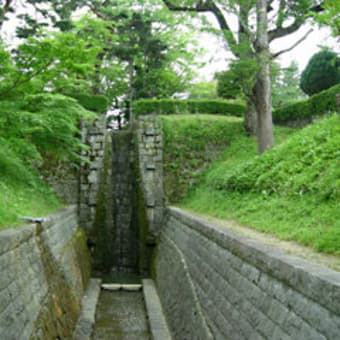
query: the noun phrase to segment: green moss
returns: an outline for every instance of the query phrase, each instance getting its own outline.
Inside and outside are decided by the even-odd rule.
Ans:
[[[31,339],[68,339],[72,338],[74,328],[76,324],[80,309],[80,297],[77,298],[75,292],[66,280],[65,276],[60,268],[59,264],[54,258],[48,246],[41,235],[43,231],[40,225],[38,225],[36,230],[37,234],[38,247],[39,247],[44,270],[44,275],[46,279],[48,287],[48,296],[41,307],[40,312],[36,319],[32,333]]]
[[[114,207],[112,203],[112,197],[114,197],[114,193],[112,191],[111,179],[109,175],[110,171],[112,156],[111,144],[109,141],[110,136],[107,136],[105,142],[103,165],[98,192],[96,210],[94,222],[90,234],[90,238],[94,240],[96,245],[94,256],[94,266],[96,270],[104,271],[108,271],[112,268],[114,259],[113,257],[111,248],[114,243],[116,225],[109,225],[114,222],[112,215],[114,216],[115,212],[113,211]]]

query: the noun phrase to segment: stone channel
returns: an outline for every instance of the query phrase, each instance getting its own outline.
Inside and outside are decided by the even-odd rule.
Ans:
[[[143,295],[141,291],[105,291],[103,290],[100,295],[96,312],[96,320],[94,330],[93,340],[107,340],[111,339],[120,340],[144,340],[151,339]]]

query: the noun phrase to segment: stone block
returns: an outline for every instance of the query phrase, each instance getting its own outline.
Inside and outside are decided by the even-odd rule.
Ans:
[[[155,127],[149,126],[145,129],[145,136],[149,137],[154,136],[155,136],[156,132],[154,128]]]
[[[157,170],[156,169],[156,165],[153,163],[146,163],[145,165],[145,169],[151,171]]]

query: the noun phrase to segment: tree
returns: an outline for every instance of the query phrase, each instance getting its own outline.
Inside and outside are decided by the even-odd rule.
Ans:
[[[30,13],[22,15],[23,23],[17,30],[18,37],[22,38],[23,43],[20,52],[16,52],[16,60],[31,58],[34,65],[43,67],[44,60],[51,62],[48,72],[36,68],[34,72],[25,72],[24,76],[20,76],[13,86],[25,83],[32,83],[29,78],[39,79],[35,74],[38,70],[40,78],[47,81],[54,92],[59,88],[65,93],[71,93],[75,91],[89,92],[108,95],[110,99],[121,96],[125,93],[130,92],[133,98],[150,97],[166,97],[183,90],[193,75],[189,60],[193,58],[193,52],[188,52],[186,46],[190,39],[186,34],[176,32],[176,25],[184,25],[183,21],[176,19],[162,8],[155,6],[156,0],[139,1],[135,0],[122,0],[92,1],[75,0],[59,1],[30,0],[26,2],[35,8],[35,16]],[[60,39],[66,39],[68,34],[68,39],[74,39],[74,46],[79,48],[78,54],[80,58],[76,55],[77,48],[74,49],[74,69],[82,63],[83,70],[86,62],[91,67],[87,68],[86,75],[71,71],[72,65],[67,65],[68,69],[61,77],[57,77],[58,70],[66,65],[58,59],[66,57]],[[59,33],[54,33],[53,37],[59,45],[55,52],[55,58],[58,63],[52,61],[54,53],[47,55],[52,47],[51,41],[47,42],[51,35],[50,31],[43,28],[47,22],[58,29]],[[79,7],[89,11],[89,15],[77,22],[72,21],[72,12]],[[87,61],[87,56],[80,57],[81,49],[88,55],[97,48],[96,60]],[[34,58],[34,48],[38,49],[36,54],[43,58]],[[55,74],[53,80],[48,79],[53,70]],[[70,48],[65,46],[66,53],[70,53]],[[45,44],[46,51],[39,48]],[[27,47],[32,44],[32,48]]]
[[[229,70],[217,73],[215,77],[217,80],[217,93],[219,97],[227,99],[235,99],[243,96],[241,84],[240,85],[239,79],[236,73],[231,69],[229,69]]]
[[[280,69],[280,68],[275,72],[271,73],[277,73],[275,77],[272,77],[272,89],[273,99],[272,97],[273,104],[273,108],[277,108],[291,103],[297,101],[306,97],[299,87],[300,81],[300,76],[298,71],[298,67],[297,63],[293,61],[288,67]]]
[[[274,54],[269,52],[269,44],[274,40],[295,32],[303,25],[310,14],[322,10],[320,6],[314,5],[314,1],[308,0],[302,2],[293,0],[280,0],[277,6],[271,6],[273,1],[261,0],[254,1],[248,0],[223,1],[219,0],[183,0],[174,2],[170,0],[163,0],[169,10],[199,13],[210,13],[214,15],[221,31],[231,51],[240,63],[252,70],[247,86],[243,91],[247,99],[248,109],[245,118],[246,128],[252,133],[257,132],[258,140],[258,148],[260,153],[273,146],[272,116],[271,109],[270,61],[285,52],[289,51],[305,38],[307,34],[293,45]],[[236,35],[231,31],[228,14],[235,14],[238,18],[238,31]],[[251,87],[248,85],[254,78],[254,82]],[[255,26],[253,18],[255,14],[256,20]]]
[[[155,5],[158,1],[147,0],[143,1],[129,0],[111,1],[100,4],[93,3],[90,8],[97,17],[108,22],[115,22],[116,26],[114,31],[118,38],[115,44],[111,44],[106,50],[106,57],[116,57],[122,62],[126,64],[126,72],[130,90],[130,99],[147,98],[155,98],[170,97],[173,93],[183,91],[193,76],[192,66],[193,52],[188,50],[187,45],[192,39],[188,34],[182,33],[176,28],[178,25],[185,26],[185,21],[173,17],[162,7]]]
[[[323,50],[313,55],[301,75],[301,79],[300,86],[303,91],[307,94],[312,95],[340,83],[340,58],[336,53],[329,50]]]

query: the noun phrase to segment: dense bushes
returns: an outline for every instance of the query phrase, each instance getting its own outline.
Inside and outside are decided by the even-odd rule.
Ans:
[[[314,117],[323,115],[332,112],[339,111],[336,95],[340,93],[340,85],[337,85],[329,89],[321,92],[313,96],[306,100],[300,101],[290,105],[284,106],[278,109],[273,112],[273,119],[275,123],[283,123],[287,121],[298,120],[311,119]]]
[[[26,96],[24,99],[17,101],[0,101],[0,135],[8,144],[18,157],[28,164],[35,160],[40,160],[45,156],[51,156],[57,159],[73,159],[78,158],[79,152],[83,147],[77,135],[79,122],[81,118],[90,117],[94,115],[79,105],[75,99],[60,95],[46,93]]]
[[[103,113],[107,111],[110,105],[109,101],[107,97],[103,95],[96,95],[76,94],[68,94],[68,96],[69,96],[76,99],[85,109],[99,113]]]
[[[242,117],[245,111],[245,106],[241,104],[222,100],[186,100],[164,99],[156,100],[158,99],[142,99],[133,103],[133,112],[136,116],[150,114],[152,113],[165,115],[170,114],[188,114],[193,113],[214,114],[218,114],[230,116],[237,116]]]
[[[301,75],[300,87],[306,94],[311,95],[318,93],[323,90],[325,90],[335,85],[340,83],[340,59],[336,53],[329,50],[323,50],[313,55],[308,64],[304,70]]]

